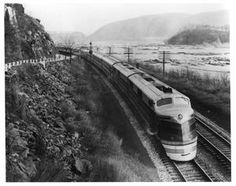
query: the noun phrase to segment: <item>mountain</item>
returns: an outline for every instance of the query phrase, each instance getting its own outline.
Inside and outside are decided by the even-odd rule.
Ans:
[[[194,28],[191,28],[184,30],[173,36],[169,39],[167,41],[168,44],[181,45],[195,45],[207,43],[210,44],[216,44],[229,43],[229,38],[230,34],[229,33],[229,29],[227,26],[217,27],[216,26],[212,27],[207,25],[200,25]]]
[[[188,25],[201,24],[211,25],[215,25],[220,26],[229,24],[228,15],[227,11],[223,11],[201,13],[192,15],[190,14],[175,13],[167,14],[150,15],[119,21],[115,22],[105,25],[99,29],[89,36],[89,39],[94,41],[119,40],[145,40],[149,38],[161,38],[165,39],[175,34],[184,27]]]
[[[48,31],[48,32],[55,43],[56,45],[60,44],[64,44],[63,43],[68,41],[69,40],[73,41],[75,44],[79,44],[85,42],[86,40],[87,42],[86,37],[82,32],[62,32],[52,31]]]
[[[54,55],[55,49],[54,44],[52,40],[47,32],[45,32],[44,27],[40,24],[40,20],[32,17],[24,13],[24,7],[20,4],[5,4],[4,20],[5,32],[5,62],[7,63],[13,61],[27,59],[47,57]]]
[[[194,28],[191,28],[184,30],[173,36],[169,39],[167,41],[168,44],[177,45],[196,45],[208,43],[209,44],[216,44],[229,43],[229,29],[227,26],[221,27],[212,27],[205,25],[200,25]]]

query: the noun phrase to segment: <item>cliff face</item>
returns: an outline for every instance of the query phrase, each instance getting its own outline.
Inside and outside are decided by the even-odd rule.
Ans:
[[[44,32],[44,27],[40,24],[40,20],[34,18],[24,13],[24,7],[20,4],[5,4],[5,12],[4,16],[5,22],[5,63],[6,63],[18,60],[36,58],[48,57],[54,54],[55,49],[54,44],[48,33]]]

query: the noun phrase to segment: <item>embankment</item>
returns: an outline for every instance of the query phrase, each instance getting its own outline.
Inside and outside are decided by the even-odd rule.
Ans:
[[[52,181],[152,181],[159,181],[156,171],[122,110],[108,88],[102,83],[102,79],[80,59],[74,59],[71,64],[67,62],[48,63],[45,70],[42,65],[24,64],[7,72],[5,78],[6,90],[5,88],[6,100],[6,180],[11,182],[26,181]]]

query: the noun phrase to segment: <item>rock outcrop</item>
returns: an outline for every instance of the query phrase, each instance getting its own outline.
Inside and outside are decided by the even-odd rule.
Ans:
[[[40,24],[40,20],[32,17],[24,13],[24,7],[20,4],[5,4],[5,12],[4,16],[5,22],[5,63],[19,60],[37,58],[48,57],[54,55],[55,47],[54,49],[54,44],[48,33],[45,32],[44,27]]]

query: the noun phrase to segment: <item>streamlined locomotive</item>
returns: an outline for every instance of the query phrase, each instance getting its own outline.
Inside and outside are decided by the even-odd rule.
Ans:
[[[150,124],[147,128],[150,133],[159,137],[168,157],[173,160],[180,161],[188,161],[195,158],[197,150],[197,138],[195,121],[194,116],[194,112],[191,106],[191,103],[188,97],[155,78],[140,70],[126,63],[106,57],[98,53],[88,54],[88,52],[82,52],[82,57],[100,69],[120,90],[126,96],[131,100],[132,104],[137,107],[140,112]]]

